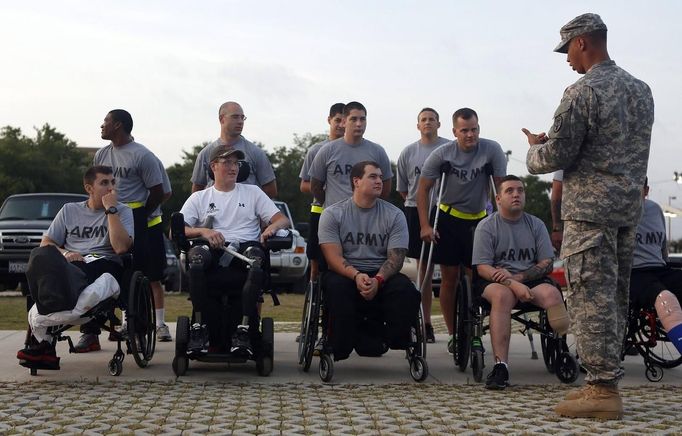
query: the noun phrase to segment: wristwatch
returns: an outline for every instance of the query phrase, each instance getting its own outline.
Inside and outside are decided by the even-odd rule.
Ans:
[[[115,206],[111,206],[105,210],[105,215],[114,214],[115,214],[119,211],[118,210]]]

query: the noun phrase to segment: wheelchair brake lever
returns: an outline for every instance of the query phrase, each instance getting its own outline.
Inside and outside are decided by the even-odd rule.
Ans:
[[[224,246],[223,245],[222,250],[235,257],[243,261],[249,265],[250,266],[252,266],[256,261],[256,259],[252,259],[234,250],[228,246]]]

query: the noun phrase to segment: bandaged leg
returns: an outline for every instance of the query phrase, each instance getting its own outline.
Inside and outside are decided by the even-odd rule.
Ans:
[[[552,328],[558,335],[562,336],[566,334],[568,330],[570,322],[564,303],[560,303],[547,308],[547,314],[549,323]]]
[[[668,290],[664,290],[657,296],[655,306],[659,319],[670,340],[682,355],[682,310],[678,298]]]

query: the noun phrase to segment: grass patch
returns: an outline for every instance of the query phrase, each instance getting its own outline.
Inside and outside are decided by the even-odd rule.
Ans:
[[[281,304],[275,308],[270,295],[265,295],[262,311],[263,316],[270,316],[277,322],[300,322],[305,295],[286,293],[277,295]],[[19,296],[0,297],[0,330],[24,330],[27,325],[26,298]],[[189,316],[191,312],[191,303],[188,299],[188,294],[174,294],[165,295],[165,317],[167,322],[175,322],[178,316]],[[440,314],[439,300],[434,297],[432,314],[436,315]]]

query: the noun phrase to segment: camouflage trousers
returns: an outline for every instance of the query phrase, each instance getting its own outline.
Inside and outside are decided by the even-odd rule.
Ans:
[[[621,359],[622,346],[627,324],[630,273],[634,247],[635,227],[612,227],[602,224],[579,221],[565,221],[561,256],[565,263],[568,290],[566,294],[567,307],[571,322],[571,331],[575,335],[578,353],[582,364],[587,371],[586,382],[591,383],[605,383],[616,384],[624,374]]]

